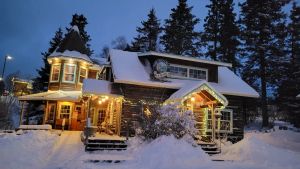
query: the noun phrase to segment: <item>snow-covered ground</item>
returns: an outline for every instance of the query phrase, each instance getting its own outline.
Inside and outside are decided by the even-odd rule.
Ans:
[[[269,133],[249,131],[245,134],[245,139],[236,144],[223,146],[222,154],[210,157],[202,151],[199,147],[195,147],[183,140],[178,140],[171,136],[163,136],[150,143],[144,143],[135,138],[130,140],[128,150],[124,151],[116,151],[108,152],[108,151],[88,153],[84,151],[84,147],[80,139],[80,132],[69,131],[65,131],[60,134],[56,131],[29,131],[20,135],[16,135],[16,133],[0,133],[0,169],[30,169],[34,168],[45,169],[94,169],[98,168],[119,169],[200,169],[228,169],[300,169],[300,133],[287,130],[276,130]],[[226,161],[212,161],[212,159],[222,159]],[[109,163],[111,159],[113,163]]]

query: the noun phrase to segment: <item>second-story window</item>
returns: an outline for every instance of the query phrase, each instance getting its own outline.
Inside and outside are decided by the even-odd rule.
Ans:
[[[188,73],[187,75],[188,69],[183,67],[172,65],[169,66],[169,71],[171,75],[171,76],[176,77],[187,77]]]
[[[68,82],[73,83],[75,82],[76,66],[75,64],[65,64],[64,67],[64,71],[63,82]]]
[[[83,83],[83,80],[86,79],[87,75],[87,69],[86,68],[82,68],[81,66],[79,74],[79,83]]]
[[[55,64],[57,65],[52,65],[51,74],[50,82],[58,82],[59,81],[60,71],[60,64]]]
[[[202,79],[207,80],[207,70],[198,69],[194,69],[190,68],[189,71],[189,78]]]

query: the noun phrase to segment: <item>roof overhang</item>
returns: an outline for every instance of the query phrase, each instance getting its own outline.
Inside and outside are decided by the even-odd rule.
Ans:
[[[63,91],[60,90],[56,91],[50,91],[39,93],[22,96],[21,96],[17,98],[21,101],[48,101],[72,101],[77,102],[75,101],[80,101],[81,99],[82,92],[80,91]]]
[[[154,56],[158,56],[168,58],[170,58],[182,60],[195,62],[202,63],[210,64],[215,65],[228,67],[232,67],[232,64],[223,62],[214,61],[202,59],[188,56],[176,55],[172,54],[162,53],[150,51],[151,52],[140,53],[136,54],[140,57]]]

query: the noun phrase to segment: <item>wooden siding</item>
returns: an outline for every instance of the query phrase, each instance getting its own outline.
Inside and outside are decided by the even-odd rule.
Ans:
[[[135,131],[134,130],[136,126],[137,124],[138,126],[138,118],[143,115],[143,108],[145,108],[145,106],[152,106],[150,105],[145,105],[140,102],[142,100],[146,102],[147,103],[163,103],[163,101],[167,99],[175,90],[172,89],[158,88],[149,87],[134,85],[118,84],[114,83],[112,87],[112,93],[114,94],[118,94],[123,95],[125,100],[124,100],[122,108],[122,113],[121,120],[122,118],[121,127],[121,135],[125,136],[127,135],[127,131],[129,131],[129,135],[133,136]]]

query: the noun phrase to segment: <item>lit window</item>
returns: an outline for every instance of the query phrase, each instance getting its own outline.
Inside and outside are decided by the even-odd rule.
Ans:
[[[206,70],[196,69],[189,69],[189,77],[192,78],[198,79],[202,79],[206,80],[207,72]]]
[[[83,80],[86,79],[87,75],[87,70],[84,68],[80,68],[79,77],[79,83],[83,83]]]
[[[176,77],[187,77],[187,75],[188,69],[186,68],[181,67],[177,66],[172,66],[174,65],[170,66],[169,67],[169,71],[171,76]]]
[[[50,82],[51,80],[51,82],[55,82],[59,81],[60,69],[60,65],[52,65],[51,78]]]
[[[70,64],[65,64],[64,67],[64,76],[63,81],[66,82],[75,82],[75,81],[76,65]]]
[[[70,118],[71,109],[71,105],[61,105],[60,110],[60,119],[65,119],[63,118],[68,119]]]

